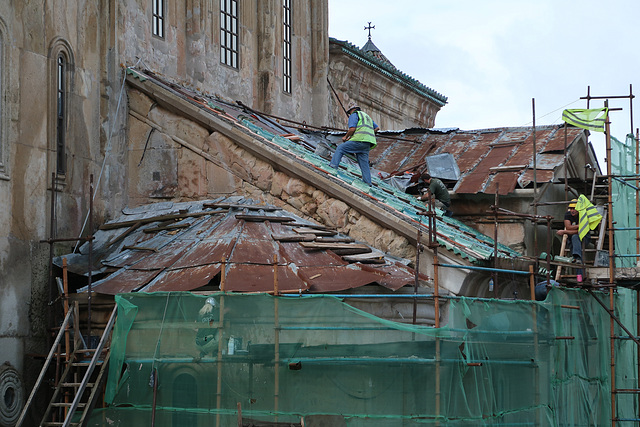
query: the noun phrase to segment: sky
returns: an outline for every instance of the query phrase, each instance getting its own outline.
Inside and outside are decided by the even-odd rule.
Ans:
[[[586,96],[589,87],[591,96],[627,96],[633,91],[636,96],[640,95],[640,17],[640,0],[580,1],[560,0],[385,0],[329,0],[329,36],[339,40],[346,40],[361,48],[367,41],[368,32],[364,28],[370,22],[376,28],[371,30],[372,41],[396,68],[449,99],[436,117],[435,128],[456,127],[465,130],[532,125],[534,102],[536,125],[561,124],[562,111],[566,108],[587,108]],[[611,135],[621,140],[632,130],[630,112],[633,107],[633,134],[640,125],[640,104],[624,99],[609,99],[609,107],[623,110],[610,112]],[[601,169],[606,172],[604,134],[592,133],[590,139],[595,149]],[[602,108],[604,100],[591,99],[589,108]]]

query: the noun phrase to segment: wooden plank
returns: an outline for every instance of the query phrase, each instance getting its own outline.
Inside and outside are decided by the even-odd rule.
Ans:
[[[308,228],[316,230],[331,231],[337,232],[336,228],[334,227],[328,227],[323,225],[315,224],[307,224],[299,223],[295,222],[297,223],[289,223],[284,225],[295,227]]]
[[[347,247],[349,248],[337,249],[331,249],[335,254],[340,255],[355,255],[359,254],[370,253],[371,252],[371,248],[367,247],[366,248],[358,247]]]
[[[325,231],[316,229],[308,228],[294,228],[293,231],[300,234],[314,234],[317,236],[332,236],[338,233],[331,231]]]
[[[306,248],[313,249],[328,249],[332,250],[337,249],[361,249],[361,250],[365,249],[371,252],[371,248],[368,246],[363,244],[343,243],[333,243],[311,242],[300,242],[301,245]]]
[[[143,230],[144,233],[152,233],[164,231],[170,230],[168,231],[185,228],[189,228],[192,224],[171,224],[171,225],[156,227],[151,227]]]
[[[301,235],[299,234],[272,234],[272,238],[277,241],[290,242],[299,242],[306,241],[308,242],[316,240],[316,235],[312,234]]]
[[[283,209],[275,206],[255,205],[235,204],[229,203],[204,203],[202,208],[211,208],[234,209],[239,209],[258,210],[262,210],[270,212]]]
[[[607,227],[606,225],[607,223],[607,210],[605,209],[603,213],[602,220],[601,220],[599,232],[598,239],[596,247],[598,251],[603,250],[605,232]]]
[[[291,222],[296,220],[290,217],[282,217],[274,216],[258,215],[236,214],[234,218],[247,221],[260,222],[268,221],[273,222]]]
[[[372,264],[383,264],[387,262],[382,255],[369,253],[363,253],[365,254],[347,255],[342,257],[342,259],[350,263],[354,262],[358,262]]]
[[[98,228],[101,230],[109,230],[138,225],[171,220],[178,220],[186,218],[195,218],[210,215],[225,214],[229,212],[222,210],[220,211],[200,212],[180,214],[175,214],[159,215],[159,216],[120,222],[103,224]]]
[[[355,239],[348,237],[329,237],[318,236],[315,240],[316,242],[331,243],[350,243],[355,241]]]
[[[562,256],[564,256],[566,246],[568,238],[568,234],[564,234],[563,237],[561,245],[560,254]],[[560,279],[562,267],[558,266],[556,270],[556,274],[555,279],[557,281]]]

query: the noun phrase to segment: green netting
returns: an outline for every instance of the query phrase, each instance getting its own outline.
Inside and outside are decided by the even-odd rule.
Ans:
[[[617,256],[615,260],[616,267],[635,267],[637,258],[629,255],[637,254],[636,239],[636,230],[621,230],[619,229],[636,227],[636,197],[635,180],[631,186],[625,179],[613,179],[612,184],[613,219],[617,230],[615,234],[615,252]],[[624,143],[611,136],[611,144],[612,152],[611,156],[612,174],[624,177],[629,177],[636,174],[635,140],[632,134],[628,134]]]
[[[304,418],[305,425],[386,426],[408,426],[430,424],[463,426],[556,425],[606,425],[611,423],[610,319],[606,311],[586,291],[553,289],[544,302],[484,300],[462,298],[449,300],[442,308],[448,323],[439,329],[385,321],[328,296],[274,297],[267,295],[212,294],[216,307],[201,314],[208,298],[187,293],[126,294],[116,297],[119,310],[112,345],[112,357],[107,386],[107,408],[94,411],[89,425],[129,426],[150,424],[154,399],[152,372],[157,371],[154,418],[157,426],[238,426],[238,407],[244,420],[298,423]],[[618,384],[635,384],[635,348],[622,341],[616,367]],[[633,398],[618,405],[617,414],[633,414]],[[617,310],[632,309],[630,296],[621,303]],[[607,305],[608,294],[594,293]],[[391,311],[393,299],[386,302]]]

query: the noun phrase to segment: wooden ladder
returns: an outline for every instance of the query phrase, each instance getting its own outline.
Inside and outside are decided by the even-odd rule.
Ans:
[[[21,427],[25,420],[26,414],[39,388],[45,380],[46,373],[53,359],[57,356],[56,351],[72,318],[74,325],[74,349],[56,386],[50,402],[38,426],[83,426],[94,405],[103,381],[106,377],[106,372],[110,355],[109,345],[118,307],[114,307],[97,347],[93,349],[86,348],[81,338],[78,319],[78,305],[76,304],[67,314],[34,387],[16,424],[17,427]]]

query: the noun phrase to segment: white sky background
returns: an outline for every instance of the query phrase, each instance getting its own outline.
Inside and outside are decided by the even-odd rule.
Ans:
[[[376,27],[371,32],[373,42],[398,69],[449,99],[437,115],[435,127],[457,127],[465,130],[532,125],[532,98],[535,99],[536,125],[560,124],[562,111],[566,108],[586,108],[587,87],[590,86],[591,96],[610,96],[629,95],[631,83],[635,96],[640,94],[640,0],[579,1],[554,0],[329,0],[329,35],[339,40],[346,40],[361,48],[366,43],[368,33],[364,29],[369,21]],[[631,130],[629,99],[610,99],[609,108],[624,108],[610,113],[612,135],[622,141]],[[590,138],[596,150],[602,172],[606,173],[604,136],[593,132]],[[634,99],[633,134],[640,125],[640,104]],[[604,100],[591,100],[590,108],[604,107]]]

